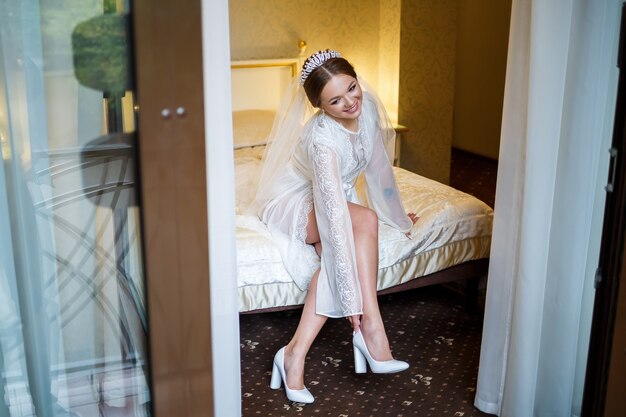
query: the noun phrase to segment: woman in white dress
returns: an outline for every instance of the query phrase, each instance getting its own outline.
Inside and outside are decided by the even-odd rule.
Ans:
[[[368,364],[373,373],[397,372],[409,368],[407,363],[393,359],[378,306],[376,290],[378,266],[378,221],[387,223],[409,237],[417,216],[404,210],[385,148],[395,134],[383,108],[375,94],[367,89],[357,76],[351,64],[335,51],[318,51],[305,61],[301,74],[293,85],[277,115],[264,160],[256,201],[259,216],[268,227],[281,252],[286,269],[300,288],[308,292],[299,325],[289,344],[279,350],[274,359],[270,388],[277,389],[283,384],[288,398],[296,402],[311,403],[314,399],[304,384],[304,363],[307,352],[328,317],[346,317],[352,325],[356,373],[365,373]],[[364,174],[367,193],[367,208],[359,199],[354,188],[360,173]]]

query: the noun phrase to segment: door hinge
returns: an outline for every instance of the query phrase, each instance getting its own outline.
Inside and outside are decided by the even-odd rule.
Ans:
[[[600,268],[598,267],[596,270],[594,281],[594,288],[597,289],[602,281],[602,273]]]
[[[614,183],[615,179],[617,162],[616,159],[618,152],[616,148],[612,147],[609,149],[610,159],[609,166],[611,171],[608,184],[604,187],[607,192],[613,192],[614,188]]]

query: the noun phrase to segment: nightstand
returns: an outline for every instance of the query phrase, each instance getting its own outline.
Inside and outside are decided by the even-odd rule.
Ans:
[[[394,124],[394,129],[396,133],[394,158],[393,165],[396,166],[400,166],[401,148],[401,141],[402,133],[407,132],[409,129],[405,126],[397,124]]]

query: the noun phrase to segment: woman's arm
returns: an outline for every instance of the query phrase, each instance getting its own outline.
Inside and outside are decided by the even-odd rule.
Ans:
[[[362,313],[362,302],[355,255],[352,226],[345,196],[336,154],[330,147],[313,143],[311,150],[311,157],[313,168],[313,191],[314,205],[318,229],[322,245],[322,268],[318,282],[317,313],[335,317],[340,316],[350,316]],[[323,311],[329,309],[334,311]]]
[[[413,224],[417,220],[417,216],[412,213],[415,218],[408,216],[403,206],[393,172],[392,168],[383,145],[379,129],[378,134],[373,138],[372,145],[372,156],[370,162],[364,171],[367,187],[368,202],[370,207],[376,212],[380,220],[405,233],[409,233]]]

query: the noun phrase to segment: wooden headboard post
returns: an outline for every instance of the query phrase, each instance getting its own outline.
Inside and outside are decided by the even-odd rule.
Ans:
[[[299,68],[303,68],[302,67],[307,57],[306,54],[307,45],[306,41],[302,40],[301,39],[298,43],[299,53]]]

